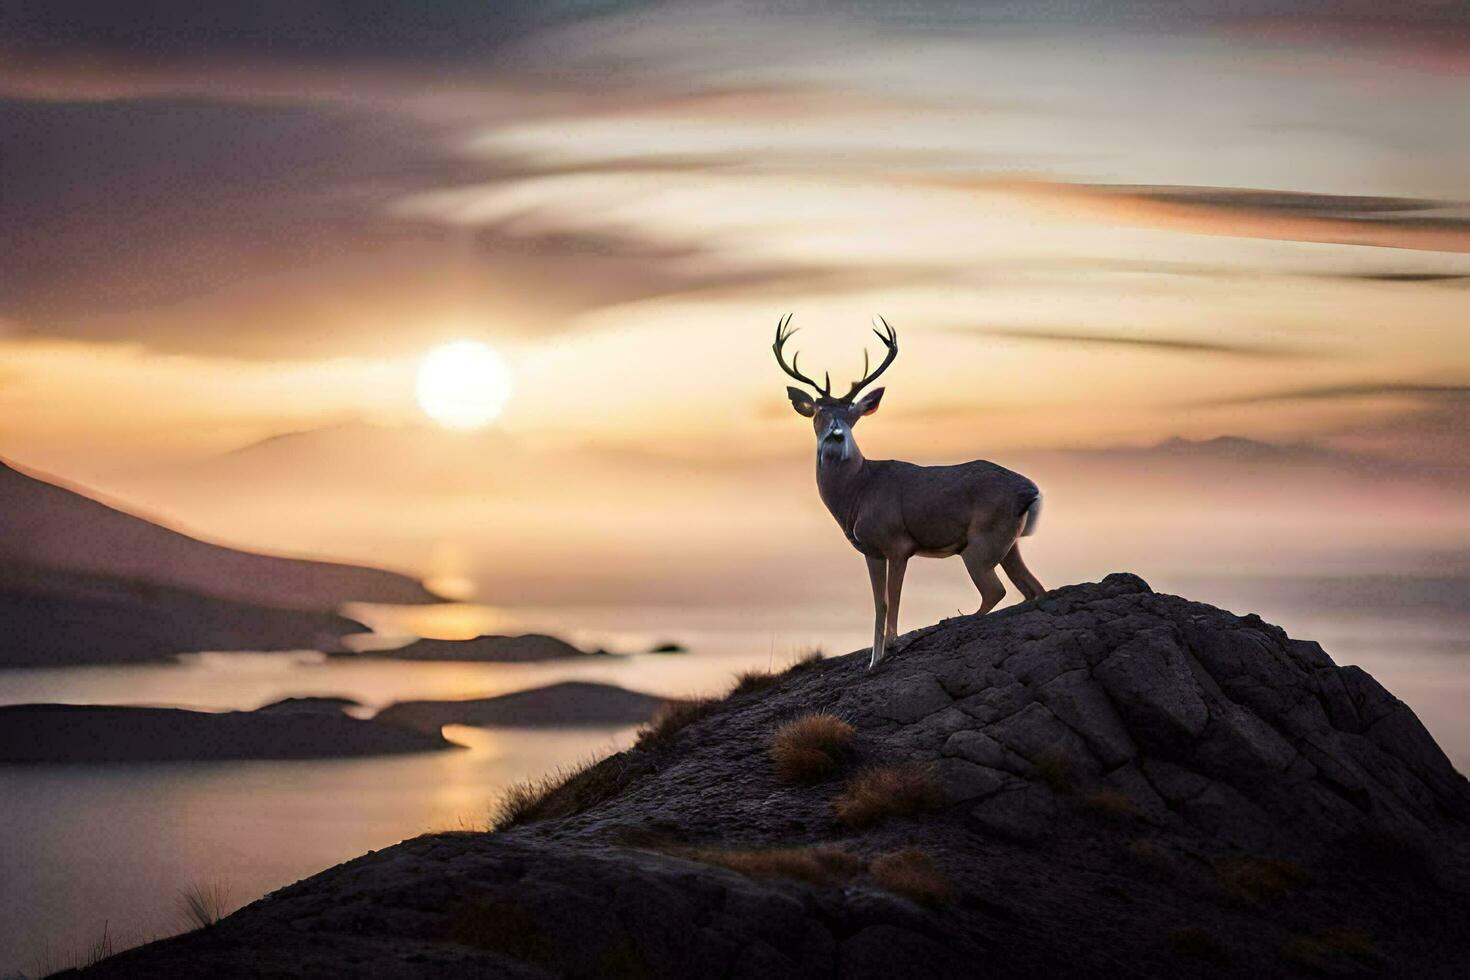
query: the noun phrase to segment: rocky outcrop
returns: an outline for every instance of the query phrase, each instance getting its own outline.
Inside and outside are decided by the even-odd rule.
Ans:
[[[459,700],[432,700],[397,702],[386,707],[373,717],[376,721],[436,732],[445,724],[454,724],[488,727],[553,727],[564,728],[632,725],[649,721],[668,699],[607,684],[576,681],[569,681],[487,698]]]
[[[1258,619],[1155,593],[1133,575],[1115,575],[986,616],[956,618],[910,635],[880,672],[866,674],[863,653],[801,666],[762,690],[747,690],[651,731],[637,746],[573,777],[502,832],[434,834],[355,860],[264,898],[211,929],[121,955],[93,970],[98,975],[470,977],[719,976],[723,977],[1218,976],[1369,974],[1464,977],[1470,916],[1470,790],[1408,708],[1364,673]],[[854,729],[829,773],[797,784],[782,781],[770,755],[775,730],[810,710],[836,714]],[[888,786],[858,822],[851,805],[864,786]],[[861,777],[876,766],[907,775],[887,783]]]
[[[166,708],[51,704],[0,706],[0,763],[137,762],[331,758],[433,751],[458,747],[441,736],[343,715],[340,707],[323,711],[323,706],[289,709],[276,704],[254,711],[206,712]]]

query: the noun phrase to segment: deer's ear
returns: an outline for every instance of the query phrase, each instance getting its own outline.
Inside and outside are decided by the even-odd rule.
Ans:
[[[881,387],[871,391],[858,400],[855,406],[858,410],[860,415],[865,416],[870,415],[877,411],[885,390]]]
[[[793,409],[799,414],[805,417],[812,417],[815,412],[815,403],[812,397],[802,390],[793,386],[788,386],[787,393],[791,401]]]

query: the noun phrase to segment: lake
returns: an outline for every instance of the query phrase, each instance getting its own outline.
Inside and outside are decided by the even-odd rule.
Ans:
[[[635,729],[487,730],[450,726],[445,733],[467,751],[353,760],[0,767],[0,976],[63,965],[107,930],[118,948],[183,928],[176,902],[180,891],[196,883],[222,883],[236,906],[334,864],[427,831],[481,826],[506,785],[627,745]],[[665,695],[717,692],[742,668],[780,668],[814,645],[838,653],[866,645],[862,594],[852,601],[817,609],[592,608],[508,611],[475,606],[355,610],[391,640],[418,633],[452,635],[485,630],[551,629],[587,647],[641,651],[666,638],[688,644],[691,653],[523,665],[328,659],[314,654],[192,654],[177,664],[0,672],[0,703],[60,702],[183,706],[213,710],[250,708],[289,695],[342,695],[363,702],[366,714],[396,699],[480,697],[568,679],[598,680]],[[1358,663],[1412,706],[1462,771],[1470,765],[1470,579],[1451,577],[1173,577],[1151,580],[1155,587],[1261,615],[1299,637],[1318,640],[1339,664]],[[905,599],[906,629],[974,606],[967,593],[948,579],[927,589],[924,570]]]

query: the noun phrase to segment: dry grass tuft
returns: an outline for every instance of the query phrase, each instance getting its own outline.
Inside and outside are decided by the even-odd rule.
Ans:
[[[927,906],[936,907],[949,902],[953,896],[953,890],[948,880],[932,857],[918,848],[911,847],[883,855],[873,861],[870,870],[874,880],[880,887]]]
[[[814,648],[797,656],[787,669],[787,673],[796,673],[807,670],[821,662],[825,657],[824,653],[818,648]]]
[[[779,777],[785,782],[802,783],[816,782],[837,769],[848,754],[855,731],[852,725],[830,713],[810,712],[785,723],[776,730],[769,752]]]
[[[220,878],[207,882],[196,882],[179,892],[177,899],[177,907],[188,928],[210,928],[231,912],[228,883]]]
[[[825,846],[808,847],[759,850],[691,849],[672,851],[678,856],[703,863],[722,867],[747,876],[790,879],[815,884],[830,884],[847,880],[863,869],[863,860],[839,847]]]
[[[1124,849],[1131,860],[1150,879],[1177,890],[1212,898],[1218,896],[1218,882],[1213,866],[1199,858],[1184,852],[1177,851],[1151,838],[1138,838],[1127,842]]]
[[[909,764],[874,767],[864,770],[851,778],[834,802],[834,813],[840,823],[853,829],[865,829],[887,818],[913,815],[935,811],[944,804],[943,791],[927,768]]]
[[[738,673],[730,695],[738,695],[766,689],[777,683],[779,676],[756,668]]]
[[[456,944],[501,952],[518,959],[536,963],[545,962],[551,958],[552,948],[534,915],[511,901],[479,900],[466,905],[450,918],[447,939]]]
[[[1382,972],[1384,960],[1375,947],[1370,936],[1361,930],[1343,927],[1333,927],[1305,935],[1293,936],[1283,947],[1282,954],[1288,961],[1317,973],[1332,975],[1344,975]]]
[[[1074,765],[1068,758],[1058,753],[1049,752],[1039,756],[1033,763],[1033,772],[1047,787],[1057,794],[1068,794],[1076,788],[1077,776]]]
[[[502,831],[534,819],[537,809],[560,783],[560,779],[548,776],[514,783],[507,787],[502,796],[495,805],[489,823],[489,830]]]
[[[708,716],[720,702],[711,698],[694,698],[669,701],[662,707],[651,721],[640,730],[636,744],[640,748],[656,748],[669,744],[682,729]]]
[[[1178,953],[1211,963],[1223,963],[1229,960],[1229,949],[1209,931],[1197,926],[1186,926],[1172,931],[1169,935],[1170,946]]]
[[[1105,821],[1116,823],[1126,823],[1142,819],[1144,815],[1142,810],[1132,799],[1122,792],[1109,788],[1099,788],[1088,793],[1081,797],[1078,804],[1082,810]]]
[[[1215,868],[1221,887],[1232,898],[1254,902],[1265,901],[1277,898],[1311,880],[1310,872],[1300,864],[1280,859],[1249,857],[1216,858]]]

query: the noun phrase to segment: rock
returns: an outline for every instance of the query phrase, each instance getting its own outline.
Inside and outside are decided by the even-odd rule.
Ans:
[[[1318,647],[1266,623],[1152,591],[1136,576],[1114,575],[1097,584],[1068,587],[986,617],[961,616],[909,635],[903,650],[870,675],[864,650],[788,673],[764,690],[727,699],[668,737],[621,752],[553,790],[526,821],[503,832],[427,835],[332,869],[265,898],[209,929],[110,958],[89,971],[98,976],[697,976],[768,977],[1200,975],[1203,968],[1176,935],[1206,936],[1225,953],[1207,967],[1213,977],[1285,976],[1295,969],[1282,952],[1351,925],[1383,975],[1462,978],[1470,902],[1470,790],[1408,708],[1359,669],[1336,667]],[[857,729],[841,769],[810,785],[782,782],[767,753],[778,725],[811,709],[847,718]],[[896,766],[897,780],[871,820],[838,822],[838,808],[860,771]]]
[[[886,696],[871,709],[877,717],[905,724],[917,721],[948,706],[952,699],[932,675],[921,675],[898,681]]]
[[[1148,745],[1160,746],[1192,739],[1203,731],[1210,715],[1186,657],[1166,630],[1146,630],[1139,633],[1122,644],[1094,670],[1094,675],[1107,694],[1127,718],[1136,736]]]

